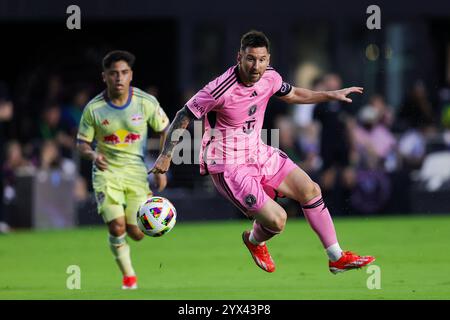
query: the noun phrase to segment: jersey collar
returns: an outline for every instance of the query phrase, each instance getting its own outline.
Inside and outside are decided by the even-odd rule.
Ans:
[[[113,108],[116,109],[124,109],[129,106],[129,105],[131,102],[133,94],[133,87],[130,86],[129,91],[128,99],[126,103],[124,105],[120,106],[118,106],[112,103],[107,94],[107,93],[106,89],[103,93],[104,98],[108,105]]]

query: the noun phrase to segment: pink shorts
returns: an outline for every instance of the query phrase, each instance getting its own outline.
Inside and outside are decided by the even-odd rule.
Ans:
[[[257,211],[261,209],[269,198],[273,199],[279,195],[276,190],[281,183],[291,171],[298,166],[283,152],[274,148],[272,153],[264,162],[257,164],[243,164],[234,166],[226,167],[224,172],[211,174],[211,177],[215,186],[220,193],[229,200],[247,216],[250,217]]]

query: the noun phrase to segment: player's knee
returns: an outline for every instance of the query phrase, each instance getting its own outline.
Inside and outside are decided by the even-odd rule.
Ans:
[[[300,193],[300,196],[298,200],[301,203],[305,203],[310,200],[320,195],[321,195],[321,190],[320,186],[316,183],[312,181],[306,185],[303,190],[304,191]]]
[[[287,216],[285,212],[280,212],[274,219],[271,224],[270,229],[275,232],[280,233],[285,229],[286,222],[287,220]]]
[[[313,182],[314,188],[313,186],[313,191],[312,193],[313,197],[317,197],[317,196],[321,195],[321,189],[319,185],[317,183]]]
[[[276,231],[279,233],[283,232],[285,228],[287,219],[286,215],[284,215],[280,217],[277,222],[277,226]]]
[[[124,224],[118,223],[113,221],[108,225],[109,233],[113,236],[118,237],[122,235],[126,232],[126,229]]]

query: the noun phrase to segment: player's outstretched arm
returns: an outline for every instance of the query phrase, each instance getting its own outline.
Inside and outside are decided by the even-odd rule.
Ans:
[[[291,91],[286,95],[279,98],[289,104],[312,104],[330,101],[333,100],[337,100],[351,103],[353,101],[346,96],[352,93],[356,93],[363,94],[363,87],[353,87],[345,88],[340,90],[332,91],[314,91],[302,88],[293,87]]]
[[[170,166],[171,161],[174,147],[179,143],[179,139],[180,135],[175,139],[175,131],[180,129],[182,130],[186,129],[192,119],[196,118],[191,111],[185,106],[178,111],[174,119],[171,124],[167,133],[167,137],[165,140],[163,148],[152,169],[149,170],[149,173],[163,173],[167,172]]]

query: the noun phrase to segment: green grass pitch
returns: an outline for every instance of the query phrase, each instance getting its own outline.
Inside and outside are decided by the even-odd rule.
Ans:
[[[121,276],[107,245],[107,235],[105,226],[66,230],[33,232],[26,231],[0,236],[0,299],[138,299],[165,300],[192,299],[196,300],[221,299],[229,300],[240,299],[298,300],[303,299],[450,299],[450,216],[410,216],[355,218],[335,218],[335,224],[342,247],[363,254],[370,254],[376,256],[375,264],[380,268],[381,289],[368,289],[367,282],[372,273],[367,273],[368,269],[354,270],[333,276],[328,270],[327,259],[318,239],[304,219],[289,219],[285,232],[269,242],[269,248],[278,268],[274,274],[266,273],[256,267],[241,239],[241,232],[252,225],[250,221],[234,220],[219,222],[184,223],[179,222],[171,232],[160,238],[146,238],[138,243],[131,241],[132,257],[139,281],[139,290],[121,291]],[[70,275],[66,272],[69,265],[78,265],[81,271],[81,290],[68,290],[65,283]]]

